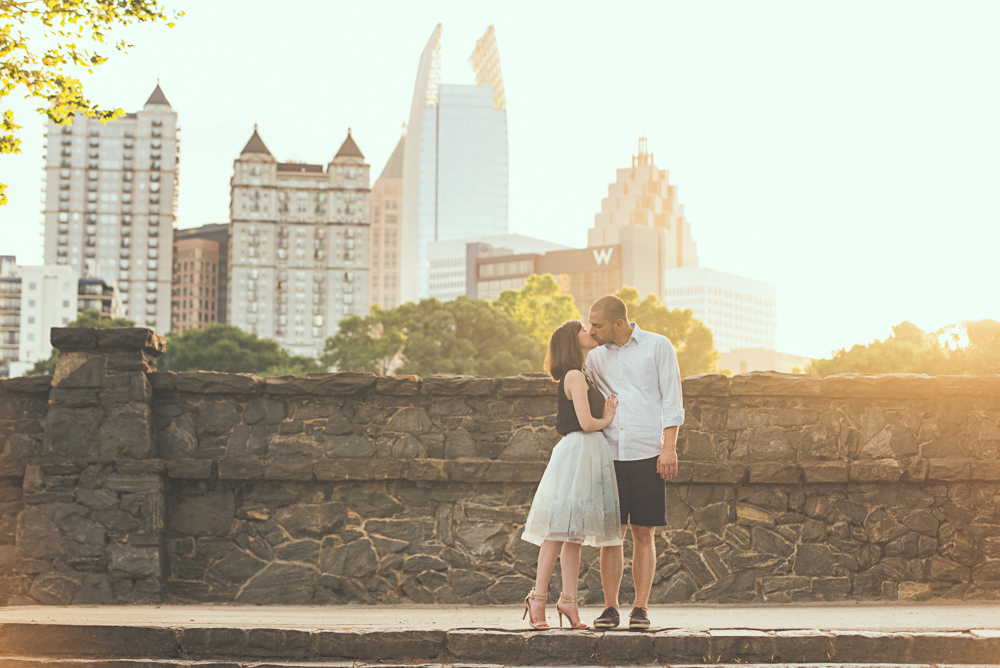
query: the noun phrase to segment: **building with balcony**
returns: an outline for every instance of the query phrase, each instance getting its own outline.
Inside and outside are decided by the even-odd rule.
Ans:
[[[366,315],[369,307],[369,231],[371,223],[369,169],[350,132],[328,165],[278,162],[266,147],[256,128],[235,163],[231,184],[227,308],[229,323],[262,337],[275,339],[292,354],[317,358],[322,354],[326,338],[337,332],[339,321],[349,315]]]
[[[93,308],[106,318],[122,317],[116,285],[99,278],[80,278],[69,265],[19,266],[10,255],[10,261],[0,262],[0,367],[6,367],[9,376],[14,377],[22,375],[33,367],[36,362],[47,359],[51,354],[50,332],[53,327],[62,327],[77,319],[80,313]]]
[[[495,34],[492,25],[477,43],[470,59],[477,83],[469,85],[441,84],[440,79],[440,45],[442,26],[438,23],[420,58],[408,124],[402,179],[402,227],[400,265],[400,300],[406,302],[430,296],[429,245],[435,242],[508,234],[508,151],[505,95]]]
[[[126,315],[137,323],[165,334],[170,328],[172,230],[176,216],[179,145],[177,117],[158,84],[141,110],[105,124],[94,118],[77,117],[64,126],[50,122],[47,128],[44,205],[44,264],[70,267],[80,277],[100,278],[118,285]]]

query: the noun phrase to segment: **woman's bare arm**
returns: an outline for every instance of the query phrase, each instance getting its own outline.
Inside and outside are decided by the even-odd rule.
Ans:
[[[592,417],[588,396],[588,386],[583,372],[576,370],[570,370],[566,375],[564,386],[564,391],[568,398],[572,400],[578,420],[583,430],[587,432],[595,432],[603,429],[613,420],[617,404],[617,400],[613,397],[608,397],[605,403],[604,415],[600,418]]]

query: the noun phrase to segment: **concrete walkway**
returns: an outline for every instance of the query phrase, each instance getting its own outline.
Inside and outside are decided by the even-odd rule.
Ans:
[[[33,606],[0,607],[0,625],[9,623],[162,627],[177,628],[257,628],[323,630],[366,629],[379,630],[434,629],[444,630],[477,628],[486,629],[525,630],[528,625],[520,619],[524,609],[510,606],[484,607],[442,606],[309,606],[163,605],[159,606],[75,606],[67,607]],[[826,604],[820,605],[740,606],[681,605],[650,608],[653,629],[683,629],[695,631],[718,629],[754,629],[763,630],[808,629],[896,632],[936,632],[987,629],[1000,633],[1000,604],[971,604],[958,602],[943,604]],[[588,606],[582,610],[582,620],[589,624],[602,610]],[[548,623],[559,626],[554,607],[548,607]],[[627,623],[628,607],[623,612],[623,622]]]

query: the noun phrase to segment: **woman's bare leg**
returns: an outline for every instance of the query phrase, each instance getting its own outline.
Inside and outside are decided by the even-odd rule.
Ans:
[[[565,597],[576,597],[578,592],[578,583],[582,544],[576,543],[564,542],[561,549],[560,562],[562,577],[562,592]],[[573,626],[580,625],[578,606],[574,603],[563,603],[561,607],[563,613],[569,617]]]
[[[536,594],[543,595],[548,591],[548,584],[558,556],[563,545],[561,541],[544,540],[539,550],[535,586]],[[532,621],[537,623],[545,620],[545,601],[528,600]]]

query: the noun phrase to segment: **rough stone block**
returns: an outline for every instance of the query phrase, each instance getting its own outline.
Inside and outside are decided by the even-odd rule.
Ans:
[[[853,482],[897,482],[903,477],[904,469],[897,460],[863,460],[850,462],[849,479]]]
[[[185,628],[178,631],[180,645],[185,655],[193,659],[207,659],[221,657],[251,657],[272,658],[286,660],[306,660],[314,657],[314,636],[308,631],[284,629],[236,628]]]
[[[971,461],[965,458],[931,458],[929,461],[928,479],[942,481],[962,481],[969,480],[972,474]]]
[[[989,481],[993,482],[1000,481],[1000,461],[990,460],[975,462],[973,469],[972,478],[976,480]]]
[[[551,665],[563,663],[576,664],[593,664],[597,662],[600,634],[589,630],[561,630],[557,628],[544,631],[531,631],[525,633],[527,647],[525,656],[538,665]]]
[[[728,396],[730,392],[730,379],[723,374],[700,374],[702,375],[688,376],[682,380],[682,392],[684,397],[707,396]]]
[[[424,393],[436,396],[455,396],[462,397],[485,396],[491,395],[494,390],[494,380],[490,378],[471,376],[431,375],[422,379],[422,389]]]
[[[531,397],[556,396],[558,385],[548,373],[529,373],[500,379],[500,397]]]
[[[96,349],[98,340],[98,330],[95,328],[75,328],[53,327],[50,331],[50,341],[53,347],[61,351],[71,351],[83,349]]]
[[[447,632],[445,646],[447,657],[456,662],[464,661],[478,665],[487,660],[502,660],[505,665],[513,665],[520,664],[528,644],[523,633],[517,632],[482,629],[455,629]]]
[[[50,390],[52,383],[53,377],[49,375],[42,375],[38,376],[23,376],[11,379],[4,379],[0,384],[0,394],[6,393],[11,394],[25,394],[44,393]]]
[[[420,377],[412,375],[399,375],[395,376],[378,376],[376,383],[376,393],[389,396],[410,396],[419,394],[420,390]]]
[[[867,398],[929,398],[937,394],[938,384],[935,378],[924,374],[866,374],[844,373],[829,376],[823,379],[823,395],[830,397]]]
[[[120,474],[117,473],[108,475],[104,484],[105,489],[117,492],[138,493],[143,493],[154,492],[159,493],[164,490],[164,483],[162,479],[159,475],[151,474],[144,475],[140,474]]]
[[[365,459],[341,460],[324,459],[316,462],[313,468],[317,480],[324,481],[373,480],[393,480],[402,478],[407,462],[403,460],[387,459],[363,460]]]
[[[941,394],[948,396],[962,396],[993,397],[1000,396],[1000,374],[994,375],[981,375],[977,376],[969,375],[956,376],[952,375],[937,376],[936,381]]]
[[[800,462],[799,466],[807,483],[847,483],[849,476],[848,462],[838,461],[811,461],[809,462]]]
[[[779,630],[774,633],[774,660],[778,662],[795,664],[806,663],[826,663],[831,661],[833,655],[832,634],[816,629],[795,629],[791,630]]]
[[[656,660],[655,637],[652,633],[637,633],[627,631],[606,631],[599,640],[598,657],[602,665],[653,664]],[[581,657],[585,664],[595,660],[590,657]]]
[[[795,464],[778,462],[757,462],[749,464],[749,481],[751,484],[758,483],[781,484],[799,484],[799,471]]]
[[[682,629],[672,629],[655,633],[654,646],[658,663],[663,664],[700,664],[713,662],[709,659],[711,635],[707,632]]]
[[[711,661],[717,663],[732,663],[736,662],[757,663],[772,662],[774,657],[774,638],[769,632],[747,629],[710,629],[709,656]]]
[[[0,655],[7,656],[83,658],[87,657],[144,658],[152,656],[163,659],[176,658],[178,654],[172,630],[167,628],[128,626],[52,624],[25,624],[11,623],[0,626]]]
[[[262,478],[264,474],[264,466],[258,458],[247,456],[240,457],[227,455],[218,461],[218,470],[220,479],[236,479],[240,480],[257,479]]]
[[[757,371],[733,376],[730,382],[730,394],[734,396],[757,395],[798,396],[819,396],[823,388],[823,380],[816,377],[797,374],[787,374],[774,371]]]
[[[378,659],[384,661],[396,661],[409,663],[424,660],[434,660],[440,656],[445,646],[446,632],[442,630],[346,630],[342,631],[317,631],[316,651],[318,656],[326,658],[365,659]]]
[[[178,392],[200,394],[249,394],[254,393],[263,386],[264,380],[252,374],[246,373],[228,373],[207,371],[176,373],[173,377],[174,390]]]
[[[313,479],[313,461],[308,459],[295,459],[291,460],[281,459],[276,459],[267,462],[264,467],[264,478],[272,480],[285,480],[308,481]]]
[[[112,355],[127,350],[140,350],[155,356],[162,354],[165,350],[166,339],[147,328],[136,327],[134,328],[109,328],[97,329],[97,345],[102,351]]]
[[[340,373],[317,373],[294,376],[270,377],[265,380],[265,387],[268,394],[275,395],[308,395],[312,396],[321,395],[331,396],[338,395],[351,395],[370,388],[374,388],[376,384],[376,377],[373,373],[351,372]]]
[[[544,472],[544,462],[534,461],[525,462],[513,461],[494,461],[487,469],[485,481],[490,482],[514,482],[537,483]]]
[[[911,654],[912,638],[908,633],[893,633],[834,630],[832,634],[833,656],[832,660],[840,664],[853,663],[893,663],[902,664],[907,662]]]
[[[116,570],[120,575],[135,579],[149,577],[157,577],[161,575],[161,562],[159,549],[152,547],[133,547],[122,545],[112,545],[108,550],[110,558],[109,569],[114,575]]]
[[[170,477],[176,479],[204,479],[212,477],[213,467],[213,460],[184,458],[170,461],[167,464],[167,469]]]
[[[691,481],[697,483],[724,484],[738,484],[743,480],[747,472],[747,465],[740,462],[691,462]],[[681,480],[674,479],[678,482]]]

